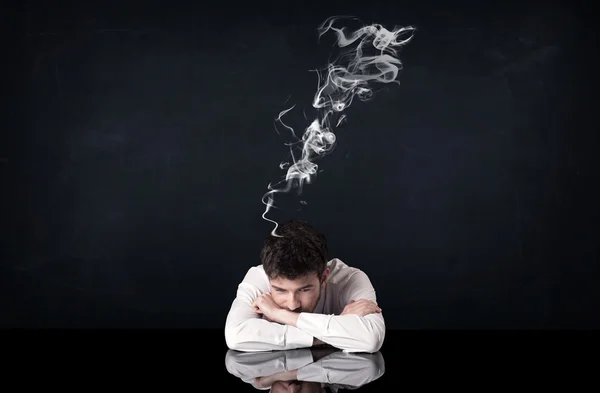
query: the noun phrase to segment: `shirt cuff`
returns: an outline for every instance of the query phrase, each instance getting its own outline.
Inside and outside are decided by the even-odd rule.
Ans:
[[[311,350],[308,348],[304,348],[302,349],[298,349],[294,351],[290,351],[285,353],[285,367],[286,371],[292,370],[296,370],[309,364],[313,363],[313,358]]]
[[[293,326],[287,325],[287,330],[285,336],[285,347],[289,349],[301,348],[306,347],[311,347],[313,343],[313,336],[309,334],[304,332],[298,328]]]

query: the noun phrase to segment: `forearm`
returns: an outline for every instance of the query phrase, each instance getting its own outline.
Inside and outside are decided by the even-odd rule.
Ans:
[[[313,336],[292,325],[284,325],[262,319],[253,318],[244,321],[234,326],[231,325],[225,328],[225,336],[227,344],[230,349],[241,351],[252,352],[278,350],[284,350],[308,347],[313,346]]]
[[[320,359],[315,359],[315,361],[299,369],[296,375],[298,381],[324,382],[328,384],[343,385],[352,389],[356,389],[377,379],[385,373],[385,362],[381,353],[367,354],[354,354],[333,352]]]
[[[339,316],[308,313],[291,313],[283,317],[284,322],[296,327],[315,338],[313,345],[318,345],[319,341],[349,352],[377,352],[381,347],[385,334],[385,323],[381,314],[374,314],[364,317],[356,315],[343,315]]]
[[[300,313],[284,310],[283,309],[278,317],[278,321],[283,324],[294,327],[296,327],[297,321]],[[322,341],[315,337],[313,339],[312,346],[318,346],[326,344],[326,343]]]

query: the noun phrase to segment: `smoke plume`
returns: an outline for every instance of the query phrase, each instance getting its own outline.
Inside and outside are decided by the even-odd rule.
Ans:
[[[305,183],[310,183],[316,177],[318,166],[314,161],[330,153],[336,145],[336,137],[333,130],[339,126],[346,116],[343,112],[350,107],[355,97],[362,101],[367,101],[373,98],[373,83],[399,83],[396,79],[403,64],[397,57],[397,49],[406,44],[412,39],[415,28],[410,26],[395,28],[391,31],[379,24],[370,24],[349,33],[347,27],[333,27],[340,19],[359,20],[352,17],[341,17],[335,16],[327,19],[317,29],[319,39],[329,31],[335,32],[337,45],[346,50],[322,70],[317,70],[318,83],[312,104],[317,111],[317,116],[305,130],[301,138],[297,136],[293,128],[285,124],[282,119],[295,105],[281,112],[275,120],[289,131],[296,141],[288,144],[292,162],[281,162],[280,168],[287,171],[284,179],[275,185],[268,184],[268,192],[263,195],[262,201],[266,208],[262,216],[266,220],[276,224],[270,235],[282,237],[276,233],[278,223],[265,217],[274,204],[274,194],[289,191],[296,187],[299,196]],[[294,155],[294,146],[298,151],[299,158]],[[275,188],[280,183],[286,183],[282,188]]]

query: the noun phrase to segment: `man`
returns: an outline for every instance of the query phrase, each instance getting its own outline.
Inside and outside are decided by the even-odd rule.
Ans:
[[[369,353],[347,353],[331,347],[315,347],[282,351],[256,352],[243,352],[231,350],[227,351],[225,358],[225,365],[228,372],[257,389],[261,390],[270,389],[270,393],[281,392],[325,392],[325,386],[331,392],[336,392],[342,389],[347,390],[355,390],[380,378],[385,372],[385,363],[381,352]]]
[[[262,265],[250,267],[237,289],[237,293],[226,318],[225,329],[225,339],[228,347],[233,350],[250,352],[295,349],[327,344],[347,352],[378,352],[382,345],[385,335],[385,324],[381,309],[377,304],[375,291],[367,275],[362,271],[347,265],[337,258],[329,260],[326,238],[306,222],[292,220],[277,227],[275,236],[268,234],[260,254]]]

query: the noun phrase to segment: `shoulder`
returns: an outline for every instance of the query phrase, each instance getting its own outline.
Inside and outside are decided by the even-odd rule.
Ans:
[[[265,291],[268,291],[269,283],[267,276],[262,265],[256,265],[258,266],[253,266],[248,269],[239,285],[241,287],[250,285],[251,286],[256,287]]]
[[[334,258],[328,263],[331,270],[330,277],[328,281],[335,285],[340,292],[347,294],[352,293],[373,292],[374,290],[371,281],[366,273],[362,270],[358,268],[350,266],[340,260],[341,259]]]
[[[262,277],[266,278],[266,274],[262,265],[257,265],[255,266],[251,266],[247,271],[244,277],[244,279],[249,278],[255,278]]]
[[[328,262],[328,267],[330,268],[330,272],[329,281],[340,284],[350,284],[357,280],[361,281],[368,278],[367,274],[359,268],[353,267],[345,263],[338,258],[334,258]]]

